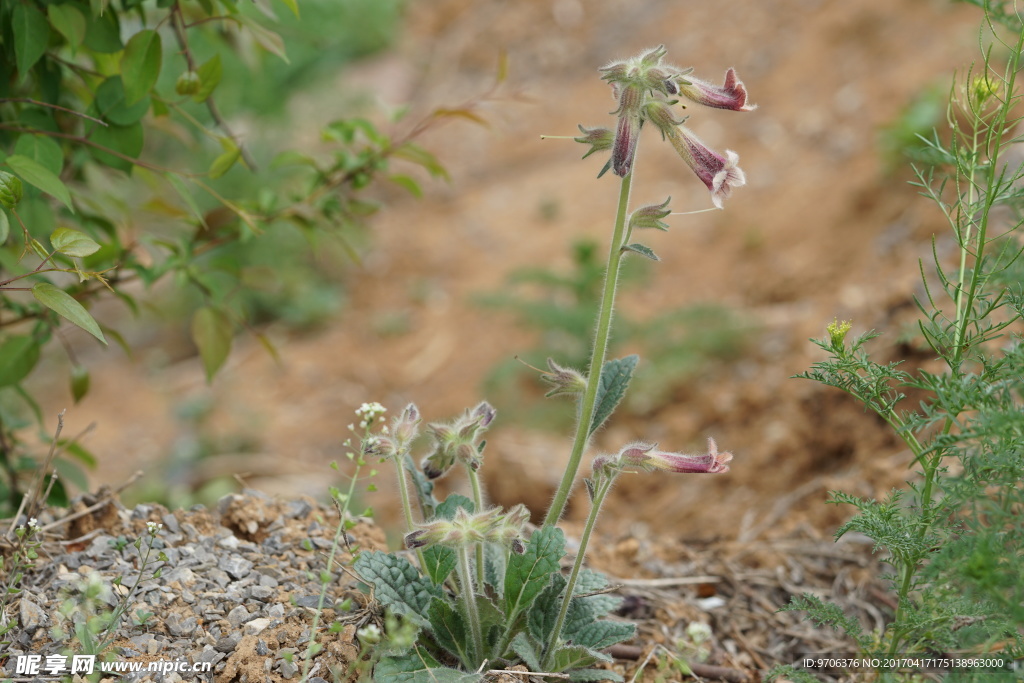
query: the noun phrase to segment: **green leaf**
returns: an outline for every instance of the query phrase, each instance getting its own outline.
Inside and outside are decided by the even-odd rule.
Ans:
[[[112,76],[104,81],[96,90],[95,104],[97,113],[109,122],[119,126],[130,126],[140,121],[149,108],[150,102],[149,98],[144,98],[131,105],[127,104],[125,89],[121,76]],[[103,129],[98,127],[93,133],[93,139]]]
[[[392,154],[395,157],[407,160],[422,167],[433,177],[438,177],[448,180],[449,175],[445,168],[439,163],[435,156],[422,147],[411,142],[406,142],[394,150]]]
[[[92,50],[105,54],[112,54],[120,51],[124,48],[120,38],[120,27],[118,19],[118,12],[112,11],[107,12],[102,10],[109,0],[98,0],[102,8],[98,11],[94,4],[89,20],[85,38],[85,45]],[[91,0],[92,4],[98,1]]]
[[[441,666],[425,649],[418,647],[404,656],[383,657],[374,668],[373,680],[383,683],[475,683],[483,679],[480,674],[462,672]]]
[[[631,623],[606,620],[600,620],[585,626],[566,638],[571,639],[573,643],[595,650],[600,650],[633,637],[635,633],[635,625]]]
[[[456,553],[453,549],[437,545],[426,548],[423,552],[424,562],[424,570],[430,578],[433,583],[437,585],[442,585],[454,569],[457,561]]]
[[[427,613],[431,631],[438,645],[457,657],[465,665],[471,665],[468,649],[470,641],[470,635],[462,615],[451,606],[444,598],[434,598]]]
[[[612,671],[600,669],[577,669],[570,672],[570,681],[611,681],[620,683],[625,680],[621,675]]]
[[[124,85],[126,104],[130,106],[136,103],[149,93],[159,77],[162,61],[162,46],[160,34],[154,30],[141,30],[130,38],[125,47],[121,62],[121,74]]]
[[[86,18],[78,8],[69,3],[57,5],[50,5],[47,9],[50,24],[66,39],[73,49],[77,49],[81,45],[85,38],[87,27]]]
[[[420,186],[414,179],[409,176],[401,174],[394,174],[387,177],[389,180],[397,184],[407,190],[412,195],[417,198],[422,198],[423,194],[422,188]]]
[[[403,466],[408,474],[413,483],[424,519],[430,519],[434,517],[436,508],[438,504],[433,495],[434,483],[429,479],[425,475],[416,465],[413,461],[411,455],[407,453],[403,460]]]
[[[484,547],[484,564],[485,566],[484,577],[485,582],[494,589],[498,599],[503,598],[504,592],[504,580],[507,564],[508,550],[502,545],[495,543],[486,543]]]
[[[0,387],[4,387],[17,384],[23,380],[32,370],[38,362],[40,350],[40,343],[28,335],[13,335],[6,338],[0,346]]]
[[[631,378],[639,359],[638,355],[632,355],[619,359],[607,360],[602,368],[594,412],[588,436],[593,434],[610,416],[623,398],[628,387]]]
[[[175,173],[169,172],[165,174],[166,181],[168,181],[185,203],[189,209],[202,225],[206,225],[204,216],[198,205],[192,196],[188,188],[182,180]]]
[[[660,261],[660,258],[651,248],[639,243],[631,243],[633,244],[626,245],[622,247],[622,251],[627,251],[636,253],[649,259],[655,261]]]
[[[240,148],[229,138],[220,138],[221,144],[225,151],[214,160],[211,165],[209,171],[209,177],[213,179],[221,177],[237,162],[241,155]]]
[[[555,652],[552,670],[554,672],[559,672],[586,667],[601,661],[610,661],[611,657],[602,653],[594,651],[584,647],[575,645],[561,647]]]
[[[564,533],[558,527],[548,526],[535,531],[526,545],[526,551],[523,555],[514,554],[510,557],[506,571],[504,586],[505,613],[511,623],[520,612],[529,608],[533,601],[551,580],[551,575],[559,572],[559,562],[565,553]]]
[[[472,500],[467,497],[460,494],[452,493],[446,498],[444,502],[437,506],[435,516],[447,520],[453,520],[459,508],[462,508],[471,514],[475,512],[475,506]]]
[[[107,343],[96,321],[80,303],[63,290],[50,283],[42,282],[32,286],[32,293],[38,301],[79,327],[87,331],[103,343]]]
[[[208,383],[212,379],[223,364],[229,354],[233,337],[233,327],[231,323],[223,313],[211,307],[202,307],[194,314],[191,327],[192,337],[200,353]]]
[[[19,75],[24,79],[28,72],[43,55],[48,45],[50,28],[46,17],[38,8],[35,3],[18,2],[14,7],[11,16],[11,30],[13,34],[15,59]]]
[[[223,69],[219,54],[215,54],[211,59],[200,65],[196,72],[200,80],[200,86],[192,98],[194,102],[203,102],[207,100],[219,84],[223,75]]]
[[[561,596],[567,584],[567,579],[559,573],[552,577],[551,582],[538,596],[528,615],[528,625],[530,633],[539,642],[545,643],[549,640],[561,606]]]
[[[247,15],[241,14],[237,14],[234,18],[238,20],[241,25],[249,31],[256,43],[269,52],[275,55],[281,59],[286,63],[290,63],[285,50],[284,42],[280,35],[273,31],[261,25],[255,20]]]
[[[90,376],[88,371],[83,365],[74,364],[71,369],[70,384],[73,399],[76,404],[87,394],[90,386]]]
[[[59,253],[72,257],[87,257],[100,249],[100,245],[89,236],[77,230],[66,228],[59,228],[51,234],[50,239],[51,246]]]
[[[521,631],[513,639],[510,644],[512,650],[523,662],[531,671],[541,671],[541,664],[537,654],[539,648],[530,638],[526,633]]]
[[[297,0],[281,0],[293,13],[297,18],[300,16]]]
[[[5,211],[0,208],[0,246],[2,246],[6,241],[9,235],[10,228],[9,219]]]
[[[431,583],[428,577],[420,576],[418,570],[405,559],[394,555],[377,551],[361,553],[354,563],[354,568],[362,580],[373,585],[375,598],[383,605],[390,608],[396,615],[407,615],[412,622],[422,627],[430,626],[425,616],[432,599],[442,595],[441,589]]]
[[[137,159],[141,153],[144,145],[144,128],[141,122],[137,122],[128,126],[112,125],[95,129],[90,139],[95,143],[120,154],[121,156],[96,148],[92,148],[92,153],[96,160],[109,167],[117,169],[130,174],[135,164],[128,159]]]
[[[42,165],[34,160],[19,154],[15,154],[6,158],[5,162],[21,179],[61,201],[70,211],[74,212],[69,191],[59,177]]]
[[[14,153],[34,160],[54,174],[59,176],[63,168],[64,160],[63,151],[58,143],[51,138],[43,135],[36,135],[26,134],[19,137],[14,148]]]

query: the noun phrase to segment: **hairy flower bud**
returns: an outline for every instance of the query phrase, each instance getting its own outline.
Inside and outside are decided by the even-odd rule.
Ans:
[[[744,84],[738,79],[735,69],[731,68],[727,70],[723,86],[716,86],[705,81],[688,77],[685,82],[679,83],[679,90],[681,94],[695,102],[709,107],[739,111],[752,111],[757,105],[747,104],[748,95]]]
[[[661,133],[663,140],[667,136],[675,135],[677,127],[681,125],[685,119],[677,119],[674,114],[670,105],[660,100],[650,100],[645,106],[645,117],[650,121],[658,128]]]
[[[630,215],[629,222],[630,229],[645,228],[651,228],[665,231],[668,230],[668,224],[661,220],[669,215],[672,211],[667,207],[672,197],[668,197],[663,203],[659,204],[646,205],[637,209]]]
[[[361,453],[365,456],[374,457],[382,459],[388,459],[393,457],[399,452],[393,440],[385,436],[377,435],[372,435],[363,439],[361,446]]]
[[[611,148],[614,136],[611,130],[604,127],[586,128],[581,125],[577,125],[583,135],[573,139],[578,143],[590,145],[590,148],[582,158],[586,158],[596,152],[605,150]]]
[[[657,451],[656,445],[639,442],[632,443],[623,448],[615,459],[614,465],[608,461],[601,461],[600,467],[605,468],[616,466],[623,468],[634,468],[649,471],[656,469],[680,473],[723,473],[729,470],[728,464],[734,457],[729,453],[719,453],[715,441],[709,437],[708,442],[708,453],[696,455]],[[595,476],[598,471],[599,459],[594,460]]]
[[[483,401],[474,408],[472,415],[480,428],[487,428],[496,416],[496,410],[488,402]]]
[[[578,371],[558,365],[552,358],[548,358],[547,363],[549,371],[540,375],[541,380],[553,387],[544,397],[550,397],[561,395],[576,396],[581,395],[586,391],[587,379]]]

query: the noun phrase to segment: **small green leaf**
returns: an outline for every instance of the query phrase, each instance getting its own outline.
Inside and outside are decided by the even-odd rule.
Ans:
[[[390,608],[395,615],[407,615],[412,622],[423,627],[430,626],[425,615],[433,598],[442,596],[442,590],[430,582],[429,578],[421,576],[416,568],[404,558],[378,551],[362,552],[354,563],[354,567],[360,578],[374,587],[374,595],[381,604]]]
[[[85,38],[87,26],[86,18],[78,8],[69,3],[57,5],[50,5],[47,9],[50,24],[66,39],[73,49],[77,49],[81,45]]]
[[[223,70],[219,54],[215,54],[211,59],[199,66],[196,72],[200,80],[200,85],[193,97],[194,102],[203,102],[208,99],[219,84],[223,75]]]
[[[77,230],[66,228],[59,228],[51,234],[50,239],[51,246],[58,252],[71,257],[87,257],[100,249],[100,245],[89,236]]]
[[[588,436],[593,434],[611,415],[624,396],[631,378],[639,359],[638,355],[632,355],[619,359],[607,360],[602,368],[593,417]]]
[[[300,16],[297,0],[281,0],[293,13],[297,18]]]
[[[130,40],[125,47],[121,62],[121,74],[124,85],[126,105],[130,106],[141,100],[154,86],[159,76],[162,62],[162,46],[160,34],[154,30],[147,30],[138,31]]]
[[[438,545],[434,545],[427,548],[423,551],[424,565],[424,569],[427,574],[435,585],[442,585],[454,569],[457,561],[456,553],[453,549]]]
[[[595,650],[600,650],[633,637],[635,633],[635,625],[631,623],[606,620],[599,620],[587,625],[576,631],[570,637],[573,643]]]
[[[445,168],[440,164],[435,156],[422,147],[411,142],[406,142],[395,149],[392,153],[393,156],[412,162],[422,167],[433,177],[438,177],[447,180],[451,178]]]
[[[660,258],[651,248],[639,243],[631,243],[633,244],[626,245],[622,247],[622,251],[627,251],[636,253],[649,259],[655,261],[660,261]]]
[[[9,219],[5,211],[0,210],[0,246],[2,246],[6,241],[9,235],[10,228]]]
[[[37,162],[27,157],[15,154],[7,157],[5,161],[12,170],[26,182],[61,201],[70,211],[74,212],[69,191],[59,177]]]
[[[58,143],[51,138],[43,135],[34,135],[26,134],[19,137],[15,145],[13,153],[32,159],[56,175],[60,174],[63,168],[64,160],[63,151]]]
[[[198,349],[204,365],[207,381],[211,381],[226,359],[230,351],[233,335],[233,327],[231,323],[223,313],[210,307],[203,307],[196,311],[193,317],[191,329],[193,340]]]
[[[538,654],[538,646],[532,642],[527,633],[520,631],[513,639],[510,644],[512,650],[523,662],[532,671],[541,671],[541,666]]]
[[[50,28],[46,17],[34,3],[19,2],[15,4],[11,16],[11,30],[13,34],[14,54],[19,74],[23,81],[28,72],[43,55],[48,45]]]
[[[23,185],[21,180],[17,177],[5,171],[0,171],[0,205],[7,209],[13,209],[20,202],[23,197]]]
[[[418,647],[408,654],[400,656],[383,657],[374,668],[372,680],[389,683],[476,683],[482,680],[483,675],[474,673],[466,673],[442,666],[439,662],[421,647]]]
[[[92,10],[89,20],[84,43],[90,49],[103,54],[112,54],[120,51],[124,48],[120,38],[120,28],[117,11],[104,11],[109,0],[91,0]]]
[[[98,114],[109,122],[119,126],[130,126],[140,121],[148,110],[150,103],[149,98],[144,98],[132,105],[127,105],[124,85],[121,76],[113,76],[106,79],[96,90],[95,105]],[[101,129],[97,128],[92,135],[98,133]]]
[[[206,225],[204,216],[188,188],[182,180],[175,173],[169,172],[164,176],[185,203],[189,209],[202,225]]]
[[[75,364],[71,367],[70,385],[74,402],[77,403],[87,394],[90,386],[90,376],[88,371],[83,365]]]
[[[414,179],[409,176],[400,174],[395,174],[388,176],[388,179],[407,190],[410,194],[417,198],[422,198],[423,194],[422,188],[420,186]]]
[[[111,152],[96,148],[92,148],[92,152],[97,161],[109,167],[117,169],[130,174],[135,165],[132,160],[137,159],[141,153],[144,145],[144,128],[141,122],[136,122],[128,126],[112,125],[96,128],[91,137],[92,141],[112,151]]]
[[[240,148],[229,138],[221,138],[221,143],[225,151],[214,160],[211,165],[209,171],[209,177],[213,179],[221,177],[237,162],[241,155]]]
[[[32,293],[38,301],[79,327],[87,331],[103,343],[107,343],[96,321],[83,306],[66,292],[50,283],[42,282],[32,286]]]
[[[602,653],[591,650],[581,646],[571,645],[561,647],[554,654],[552,671],[559,672],[586,667],[601,661],[610,661],[611,657]]]
[[[13,335],[6,338],[0,346],[0,387],[15,385],[22,381],[32,370],[38,362],[40,350],[40,343],[28,335]]]
[[[558,527],[548,526],[535,531],[526,545],[526,551],[521,555],[512,553],[506,570],[504,591],[505,613],[511,623],[520,612],[528,609],[538,595],[551,580],[551,575],[559,571],[559,562],[565,553],[565,541],[563,532]]]
[[[280,58],[286,63],[290,63],[285,50],[284,42],[280,35],[273,31],[263,26],[247,15],[241,14],[237,14],[233,16],[243,27],[247,29],[257,43],[264,49]]]

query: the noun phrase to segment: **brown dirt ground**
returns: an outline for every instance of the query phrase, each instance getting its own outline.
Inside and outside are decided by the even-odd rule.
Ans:
[[[294,335],[271,328],[282,362],[277,363],[254,341],[241,337],[224,372],[208,387],[195,356],[164,364],[154,359],[181,357],[180,330],[129,363],[119,351],[81,351],[94,376],[91,396],[68,412],[69,434],[96,420],[86,445],[101,458],[94,482],[118,483],[137,467],[156,472],[163,484],[175,478],[157,467],[178,439],[197,437],[173,414],[189,401],[210,400],[215,407],[204,428],[214,435],[245,435],[258,453],[218,453],[182,479],[241,472],[251,486],[286,494],[321,492],[332,475],[326,463],[341,456],[352,412],[363,401],[379,400],[394,412],[411,399],[431,419],[443,419],[481,400],[481,380],[495,364],[534,347],[537,337],[509,315],[472,306],[472,293],[500,289],[510,271],[528,265],[569,266],[569,245],[581,236],[607,241],[618,187],[610,176],[594,180],[600,161],[580,161],[580,146],[538,136],[575,133],[577,123],[606,124],[613,103],[595,68],[659,42],[667,45],[670,59],[713,81],[734,65],[759,108],[750,114],[691,109],[693,128],[714,146],[736,150],[749,180],[719,212],[672,218],[672,230],[649,240],[662,257],[647,288],[626,290],[621,306],[638,318],[704,301],[737,310],[758,332],[743,360],[711,364],[656,406],[618,415],[597,439],[596,448],[614,450],[633,439],[655,440],[671,450],[697,450],[710,435],[735,455],[730,474],[713,477],[634,477],[620,487],[602,523],[608,533],[624,533],[638,520],[674,543],[713,537],[747,540],[807,524],[831,530],[846,512],[821,503],[831,486],[870,496],[903,481],[908,457],[882,424],[836,391],[789,378],[821,357],[809,342],[834,316],[853,320],[858,333],[874,327],[887,333],[875,347],[893,357],[918,282],[917,259],[928,255],[930,235],[944,232],[940,215],[899,176],[884,173],[877,136],[927,86],[948,84],[953,72],[976,58],[977,11],[939,0],[768,0],[728,5],[697,1],[553,0],[410,3],[407,28],[393,51],[339,75],[337,93],[312,95],[301,102],[314,125],[333,116],[326,102],[366,87],[388,103],[451,104],[488,88],[502,50],[509,56],[511,97],[488,107],[489,129],[458,123],[432,132],[424,142],[451,170],[452,184],[430,184],[422,201],[393,196],[372,225],[372,242],[363,262],[342,274],[348,303],[336,319],[314,334]],[[524,501],[542,511],[568,451],[569,438],[501,423],[491,429],[485,474],[491,497],[502,504]],[[633,200],[647,203],[671,195],[676,211],[710,207],[705,189],[653,134],[642,146]],[[388,471],[369,500],[386,518],[393,494]],[[70,397],[54,387],[43,405],[48,414],[70,404]],[[381,323],[396,314],[408,321],[403,334],[380,335]]]

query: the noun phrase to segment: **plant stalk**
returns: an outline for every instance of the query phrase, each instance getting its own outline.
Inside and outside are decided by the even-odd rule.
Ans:
[[[411,509],[411,505],[406,478],[405,467],[405,454],[401,453],[393,459],[396,465],[403,512],[406,525],[406,533],[411,533],[414,529],[414,523]],[[416,552],[421,571],[425,571],[426,568],[425,559],[421,548],[417,548]]]
[[[467,470],[472,489],[475,508],[475,513],[479,514],[483,509],[483,503],[482,492],[477,471],[467,465]],[[475,548],[476,570],[476,577],[478,585],[483,585],[485,580],[484,563],[484,551],[483,542],[476,544]]]
[[[603,293],[589,369],[586,390],[581,402],[577,427],[570,458],[560,483],[544,521],[544,525],[555,525],[563,514],[580,465],[583,453],[589,441],[590,432],[601,375],[609,340],[624,237],[626,229],[626,220],[633,170],[621,180],[617,214],[609,250]]]
[[[475,599],[475,591],[469,557],[468,549],[461,545],[458,549],[458,570],[461,593],[465,608],[467,620],[469,621],[475,657],[483,657],[483,643],[481,627]]]

